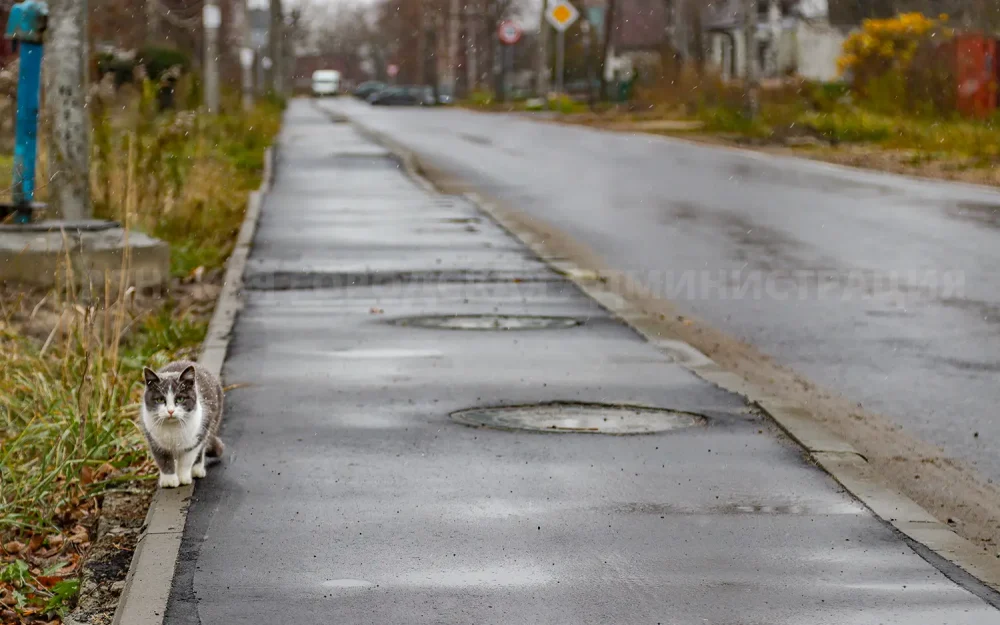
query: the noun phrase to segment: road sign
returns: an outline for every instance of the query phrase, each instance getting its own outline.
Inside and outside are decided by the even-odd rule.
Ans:
[[[545,16],[550,25],[560,32],[565,32],[579,17],[579,12],[571,3],[566,0],[554,0],[549,5],[546,11]]]
[[[514,45],[521,39],[523,32],[520,26],[515,21],[504,21],[499,25],[498,32],[498,37],[501,43],[508,45]]]
[[[387,65],[386,71],[389,77],[394,77],[398,74],[399,70],[398,66],[394,64]]]

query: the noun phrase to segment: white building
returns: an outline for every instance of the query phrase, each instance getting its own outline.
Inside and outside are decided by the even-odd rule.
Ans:
[[[779,77],[792,74],[815,80],[828,81],[837,79],[836,62],[847,34],[844,29],[830,25],[827,0],[759,0],[758,28],[756,37],[758,66],[762,77]],[[703,23],[707,34],[709,59],[719,68],[725,78],[741,77],[745,72],[745,54],[743,1],[738,0],[716,0],[705,8]]]

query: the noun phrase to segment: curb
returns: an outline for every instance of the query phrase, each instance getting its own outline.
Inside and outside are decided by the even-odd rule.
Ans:
[[[144,529],[135,550],[111,625],[162,625],[171,589],[187,516],[190,499],[194,491],[193,485],[174,489],[158,489],[153,497],[144,524]],[[261,187],[249,195],[244,219],[232,253],[228,261],[222,290],[219,295],[199,357],[198,362],[217,375],[221,374],[233,326],[243,304],[241,296],[242,279],[259,218],[264,197],[270,187],[274,169],[274,148],[268,148],[265,153]]]
[[[466,193],[466,197],[492,219],[523,243],[545,262],[674,361],[704,380],[724,390],[740,395],[774,421],[782,431],[805,450],[813,462],[822,469],[881,520],[901,534],[919,555],[936,567],[949,579],[978,596],[993,607],[1000,608],[1000,558],[982,550],[941,522],[910,498],[882,484],[865,458],[846,441],[828,430],[814,419],[806,407],[768,394],[737,375],[725,370],[710,358],[686,342],[665,337],[656,318],[632,306],[608,285],[608,278],[555,254],[546,241],[517,219],[517,211],[498,206],[473,193]],[[351,119],[356,128],[394,153],[406,171],[421,187],[435,189],[433,183],[424,176],[417,155],[394,140]]]

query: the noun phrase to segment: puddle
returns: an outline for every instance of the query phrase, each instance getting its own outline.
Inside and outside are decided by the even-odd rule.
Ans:
[[[423,587],[452,588],[502,587],[522,587],[546,584],[551,581],[551,574],[541,567],[517,565],[496,565],[472,568],[427,569],[409,572],[402,575],[396,582],[405,585]]]
[[[435,358],[443,355],[442,351],[423,349],[411,349],[387,348],[385,349],[362,349],[333,351],[328,353],[334,357],[361,359],[394,359],[417,358]]]
[[[374,583],[366,580],[354,579],[336,579],[323,582],[321,586],[328,588],[342,589],[361,588],[365,588],[374,586]]]
[[[455,330],[492,331],[540,330],[545,329],[562,329],[574,327],[582,324],[582,320],[566,317],[555,317],[508,315],[444,315],[442,316],[426,316],[395,320],[390,322],[400,326],[432,329]]]
[[[1000,228],[1000,204],[989,203],[985,202],[967,201],[963,202],[959,202],[949,208],[948,213],[956,217],[992,228]]]
[[[474,409],[452,413],[451,418],[464,425],[505,430],[522,430],[545,433],[565,433],[627,435],[658,433],[704,425],[708,420],[700,415],[663,409],[636,406],[568,403],[552,403],[548,404]]]

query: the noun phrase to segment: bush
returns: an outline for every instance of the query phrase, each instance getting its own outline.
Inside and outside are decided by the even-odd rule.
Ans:
[[[178,65],[185,74],[191,67],[191,57],[186,53],[174,48],[158,46],[145,46],[138,51],[136,62],[144,66],[149,80],[158,81],[163,73]]]
[[[114,79],[114,84],[116,88],[133,81],[135,69],[137,65],[134,57],[120,56],[110,52],[97,55],[96,60],[97,76],[101,78],[108,74],[112,74]]]
[[[494,95],[491,91],[481,90],[472,92],[469,96],[469,103],[474,106],[481,107],[488,107],[494,103]]]
[[[743,135],[753,137],[765,137],[771,135],[771,129],[760,120],[751,120],[740,108],[724,106],[715,106],[702,109],[697,117],[705,124],[705,131]]]
[[[896,130],[894,123],[890,120],[878,115],[869,112],[856,110],[842,110],[829,113],[809,113],[802,116],[800,122],[819,136],[834,143],[845,142],[878,142],[888,139]]]
[[[950,70],[942,60],[950,57],[942,52],[942,46],[954,33],[944,25],[948,16],[942,15],[935,20],[918,13],[905,13],[889,19],[870,19],[863,22],[861,30],[851,35],[843,44],[843,53],[838,60],[838,69],[842,75],[849,76],[852,89],[870,107],[887,115],[902,111],[930,113],[951,112],[943,110],[948,104],[939,94],[949,92]],[[928,105],[927,98],[933,98]]]

